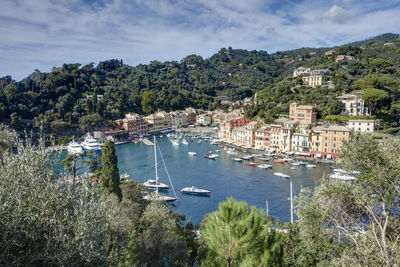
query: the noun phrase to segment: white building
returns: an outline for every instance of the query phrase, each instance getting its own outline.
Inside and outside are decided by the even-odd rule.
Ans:
[[[310,68],[300,67],[296,69],[293,72],[293,77],[295,77],[306,74],[309,74],[311,70]]]
[[[196,123],[202,125],[207,125],[211,124],[211,118],[212,118],[210,114],[201,114],[196,116]]]
[[[360,116],[369,115],[368,109],[369,108],[365,107],[365,103],[363,99],[362,98],[362,92],[354,92],[351,94],[347,94],[337,97],[341,102],[345,104],[345,110],[341,112],[341,115]]]
[[[356,132],[358,132],[371,133],[375,131],[375,128],[377,124],[377,121],[375,120],[349,120],[347,126],[350,129]]]
[[[301,133],[293,133],[292,136],[292,146],[291,150],[295,152],[309,152],[311,149],[311,145],[312,143],[310,139],[309,141],[309,134]]]
[[[254,146],[255,136],[255,131],[260,127],[260,123],[255,121],[249,123],[243,128],[245,128],[244,133],[244,143],[243,143],[245,146],[252,147]]]

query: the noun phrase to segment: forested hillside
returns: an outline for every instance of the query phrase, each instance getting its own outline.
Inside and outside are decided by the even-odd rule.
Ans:
[[[375,104],[376,114],[384,114],[393,125],[397,124],[397,117],[392,117],[400,108],[398,97],[400,66],[400,43],[396,34],[387,34],[366,41],[360,42],[360,46],[350,45],[331,48],[306,48],[269,54],[264,51],[250,51],[238,49],[224,48],[206,60],[193,54],[179,61],[163,62],[153,61],[145,65],[129,66],[118,60],[114,59],[82,66],[78,64],[65,64],[47,73],[36,70],[22,81],[16,82],[9,75],[0,79],[0,121],[9,122],[17,130],[26,127],[25,123],[34,120],[34,126],[57,132],[81,125],[94,125],[103,121],[121,118],[126,112],[135,112],[143,114],[142,97],[144,92],[149,91],[155,95],[155,109],[176,110],[191,106],[196,108],[213,109],[219,107],[220,102],[217,96],[227,96],[234,100],[252,96],[258,91],[258,105],[247,107],[247,115],[251,117],[258,115],[269,120],[281,113],[287,112],[290,100],[306,104],[316,104],[322,117],[340,112],[341,105],[335,98],[338,94],[358,89],[377,89],[386,91],[389,97]],[[334,83],[334,88],[329,89],[325,87],[312,88],[303,86],[301,80],[291,78],[293,70],[299,66],[330,69],[332,73],[329,78]],[[355,55],[355,60],[336,63],[334,57],[328,58],[324,56],[325,52],[332,49],[339,54]],[[393,45],[385,45],[389,40]],[[147,113],[153,110],[145,109]]]

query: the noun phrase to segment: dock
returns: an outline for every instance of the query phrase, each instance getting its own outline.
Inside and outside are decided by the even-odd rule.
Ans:
[[[142,141],[145,145],[150,146],[154,146],[154,144],[146,138],[142,139]]]

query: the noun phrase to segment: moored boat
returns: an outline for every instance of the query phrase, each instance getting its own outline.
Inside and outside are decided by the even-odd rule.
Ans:
[[[286,174],[279,172],[274,172],[273,174],[276,176],[284,178],[290,178],[290,176]]]
[[[242,158],[232,158],[233,161],[240,162],[242,161]]]
[[[98,154],[101,152],[101,148],[99,142],[88,133],[81,145],[83,150],[86,152],[93,151],[97,154]]]
[[[262,157],[258,159],[260,159],[260,160],[264,161],[268,161],[271,159],[268,157]]]
[[[246,165],[251,166],[257,166],[255,162],[247,162]]]
[[[306,167],[309,168],[314,168],[317,166],[313,164],[307,164]]]
[[[130,177],[131,176],[127,173],[124,173],[120,175],[120,179],[129,179]]]
[[[67,149],[69,153],[74,154],[79,154],[83,152],[83,150],[81,146],[78,142],[73,141],[69,143]]]
[[[287,161],[286,160],[282,159],[275,159],[274,161],[275,163],[279,163],[283,164]]]
[[[196,156],[198,154],[195,152],[188,152],[188,155],[192,156]]]
[[[272,165],[265,164],[261,164],[256,167],[264,169],[272,168]]]
[[[184,194],[199,195],[203,195],[207,196],[210,195],[210,190],[200,189],[194,186],[190,186],[192,187],[186,187],[180,190]]]
[[[204,155],[204,158],[209,159],[215,160],[216,157],[213,155]]]
[[[151,179],[147,180],[147,181],[143,183],[143,187],[144,186],[150,189],[167,190],[169,188],[168,185],[158,182],[157,184],[156,180],[152,179]]]
[[[333,179],[335,179],[347,181],[355,180],[356,178],[356,177],[343,173],[337,172],[335,172],[333,173],[329,175],[328,174],[328,178]]]

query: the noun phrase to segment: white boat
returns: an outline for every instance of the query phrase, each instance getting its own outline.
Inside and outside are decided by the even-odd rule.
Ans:
[[[334,179],[349,181],[357,179],[353,176],[343,173],[337,172],[335,172],[333,173],[327,176],[329,177],[327,178]]]
[[[302,164],[299,162],[294,162],[290,164],[293,166],[299,166]]]
[[[210,154],[210,155],[215,157],[216,158],[220,157],[220,155],[218,154],[213,153],[215,154]]]
[[[290,178],[290,176],[286,174],[279,172],[274,172],[273,174],[276,176],[284,178]]]
[[[196,156],[198,154],[195,152],[188,152],[188,155],[192,156]]]
[[[201,140],[199,140],[198,139],[197,144],[201,144]]]
[[[81,145],[83,150],[86,152],[93,151],[97,154],[101,152],[101,148],[99,142],[88,133]]]
[[[179,146],[179,141],[177,140],[173,140],[171,141],[173,145],[178,146]]]
[[[237,152],[235,151],[227,150],[226,153],[232,155],[237,155]]]
[[[289,168],[292,170],[296,170],[296,168],[297,167],[293,166]]]
[[[242,161],[242,158],[232,158],[233,161],[240,162]]]
[[[144,199],[157,201],[170,202],[177,200],[176,194],[171,180],[169,176],[168,170],[166,168],[164,160],[161,154],[161,158],[162,160],[173,191],[175,197],[168,196],[162,195],[159,194],[159,190],[164,189],[168,189],[168,185],[159,182],[158,179],[159,179],[158,175],[157,162],[157,142],[155,136],[153,138],[154,147],[155,179],[153,180],[149,180],[142,184],[146,187],[150,189],[155,189],[155,192],[149,194],[144,196]],[[160,153],[162,152],[159,149]]]
[[[218,149],[214,151],[219,152],[222,151]]]
[[[120,179],[129,179],[130,177],[131,176],[127,173],[124,173],[120,175]]]
[[[194,186],[190,186],[192,187],[186,187],[182,189],[181,188],[181,192],[185,194],[198,195],[210,195],[210,190],[200,189]]]
[[[187,143],[186,139],[183,139],[183,141],[181,143],[185,145],[188,145],[188,141]]]
[[[253,156],[243,156],[242,159],[247,160],[249,160],[253,158]]]
[[[297,162],[301,165],[307,165],[308,163],[304,161]]]
[[[79,154],[83,152],[83,150],[81,146],[78,142],[73,141],[68,144],[67,151],[72,154]]]
[[[272,165],[265,164],[261,164],[256,167],[260,168],[267,169],[269,168],[272,168]]]
[[[268,157],[260,157],[259,160],[265,161],[269,161],[271,159]]]
[[[317,166],[313,164],[307,164],[306,167],[309,168],[314,168]]]

